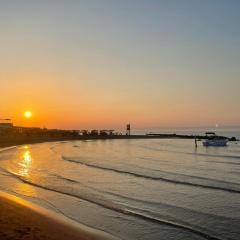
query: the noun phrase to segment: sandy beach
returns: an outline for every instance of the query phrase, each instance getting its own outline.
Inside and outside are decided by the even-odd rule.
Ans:
[[[68,239],[75,240],[83,240],[106,239],[112,239],[111,237],[104,233],[97,230],[92,230],[92,229],[69,220],[56,214],[35,205],[15,196],[0,192],[0,208],[1,212],[0,217],[0,239],[3,240],[38,240],[42,239],[49,240],[64,240]]]

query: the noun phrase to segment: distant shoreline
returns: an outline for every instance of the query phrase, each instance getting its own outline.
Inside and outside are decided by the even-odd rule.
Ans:
[[[148,134],[146,135],[113,135],[103,136],[97,135],[99,136],[85,135],[87,136],[81,135],[77,136],[57,137],[51,137],[47,136],[47,137],[22,136],[0,137],[0,147],[7,147],[21,145],[27,144],[31,144],[47,142],[67,141],[82,140],[103,140],[124,139],[196,139],[194,138],[201,139],[206,139],[206,136],[200,135],[194,136],[196,135],[191,135],[169,134]],[[226,138],[231,141],[235,141],[238,139],[231,138]]]

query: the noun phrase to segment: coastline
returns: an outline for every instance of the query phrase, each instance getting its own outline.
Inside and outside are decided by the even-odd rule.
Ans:
[[[1,211],[0,218],[0,240],[8,240],[12,239],[17,240],[64,240],[68,239],[75,240],[117,240],[117,238],[100,230],[95,229],[74,221],[64,216],[46,209],[40,206],[25,200],[19,197],[0,190],[0,207]],[[46,142],[54,142],[72,140],[80,140],[72,137],[42,138],[35,138],[27,137],[29,138],[6,139],[0,139],[0,151],[6,151],[20,145],[41,143]]]
[[[42,239],[51,240],[80,239],[78,240],[105,239],[117,239],[103,232],[85,226],[69,219],[63,216],[49,211],[41,207],[36,206],[33,204],[12,195],[0,192],[0,207],[1,211],[0,218],[0,240],[7,240],[14,239],[18,240],[22,239],[31,240],[38,240]],[[53,142],[77,140],[102,139],[154,139],[162,138],[169,139],[173,138],[178,139],[191,138],[193,137],[185,137],[188,135],[183,135],[180,137],[173,135],[168,136],[163,134],[164,135],[157,135],[149,136],[145,135],[119,136],[97,137],[91,136],[68,137],[46,138],[30,138],[32,137],[17,139],[14,141],[9,141],[5,143],[4,148],[0,149],[2,151],[10,149],[17,145],[41,143],[42,142]],[[0,148],[2,148],[0,140]]]
[[[3,240],[13,239],[16,240],[24,239],[31,240],[38,240],[42,239],[51,240],[64,240],[68,239],[75,240],[101,240],[105,239],[108,240],[112,240],[117,239],[108,234],[103,232],[99,230],[93,229],[69,219],[56,213],[50,211],[27,201],[13,195],[4,192],[0,192],[0,207],[1,211],[0,218],[0,239]]]
[[[0,137],[0,148],[8,147],[26,144],[31,144],[47,142],[69,141],[74,140],[98,140],[129,139],[196,139],[194,138],[201,139],[206,139],[207,137],[206,136],[196,135],[198,136],[192,135],[169,134],[149,134],[147,135],[130,135],[132,136],[124,135],[114,135],[102,136],[98,135],[96,136],[92,135],[88,135],[84,136],[85,135],[74,136],[60,137],[62,136],[54,137],[44,136],[40,137],[30,136],[18,136],[4,137]],[[233,139],[225,137],[230,141],[235,141],[238,139]]]
[[[60,137],[55,138],[43,137],[39,138],[33,137],[25,137],[7,138],[2,138],[4,137],[0,138],[0,148],[5,148],[12,147],[20,145],[29,144],[41,143],[46,142],[53,142],[69,140],[75,140],[72,138],[68,138],[64,137],[60,138]]]

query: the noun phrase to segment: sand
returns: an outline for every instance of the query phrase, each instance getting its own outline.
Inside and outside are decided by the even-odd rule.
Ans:
[[[111,239],[115,239],[107,234],[98,230],[92,229],[86,226],[82,225],[50,211],[35,205],[15,196],[0,192],[0,239],[3,240],[72,240],[77,240]]]

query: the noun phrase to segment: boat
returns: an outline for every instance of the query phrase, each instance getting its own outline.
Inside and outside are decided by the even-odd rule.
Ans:
[[[204,147],[205,145],[206,147],[211,146],[221,146],[219,147],[227,146],[228,139],[226,137],[218,136],[213,132],[206,132],[206,139],[202,142]]]

